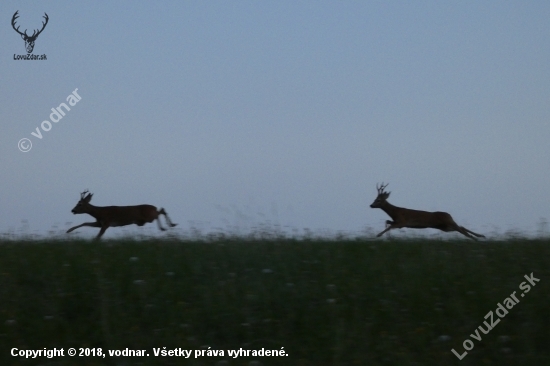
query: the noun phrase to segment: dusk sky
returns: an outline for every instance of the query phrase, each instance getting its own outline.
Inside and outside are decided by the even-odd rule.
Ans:
[[[550,1],[421,1],[94,1],[72,2],[1,1],[0,114],[3,129],[0,135],[0,234],[24,230],[41,235],[65,232],[68,227],[94,219],[87,215],[73,215],[71,211],[86,188],[95,194],[91,203],[100,206],[150,204],[164,208],[177,226],[172,233],[188,234],[193,227],[204,232],[229,231],[246,233],[258,226],[277,226],[285,230],[355,234],[383,231],[386,213],[369,207],[376,196],[376,183],[387,182],[392,205],[420,210],[449,212],[458,224],[485,235],[514,229],[535,236],[550,215]],[[46,55],[47,60],[13,60],[26,53],[25,43],[10,23],[17,10],[19,31],[40,29],[46,12],[49,22],[36,40],[32,55]],[[124,232],[160,235],[155,223],[144,227],[110,228],[103,237],[109,239]],[[49,116],[75,89],[80,98],[57,123]],[[83,227],[67,236],[92,238],[99,229]],[[436,231],[404,229],[391,235],[432,234]],[[23,153],[17,146],[22,138],[30,139],[32,150]],[[460,234],[441,234],[450,238]]]

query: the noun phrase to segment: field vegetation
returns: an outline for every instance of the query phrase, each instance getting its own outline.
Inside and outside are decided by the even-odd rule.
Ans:
[[[207,237],[154,239],[78,240],[12,240],[8,238],[0,241],[0,365],[312,365],[550,365],[550,318],[550,240],[518,238],[475,242],[470,240],[384,239],[309,236],[297,238],[280,235],[233,236],[220,234]],[[99,348],[106,354],[109,350],[147,350],[149,357],[67,357],[26,359],[9,355],[13,347],[20,349]],[[487,313],[496,309],[515,290],[519,301],[487,335],[479,331],[480,341],[470,337],[484,321]],[[224,350],[224,356],[180,357],[154,357],[153,348],[192,350]],[[285,350],[287,357],[230,357],[227,350]],[[531,272],[540,281],[521,297],[520,285]],[[451,351],[464,352],[463,342],[469,338],[475,347],[460,361]]]

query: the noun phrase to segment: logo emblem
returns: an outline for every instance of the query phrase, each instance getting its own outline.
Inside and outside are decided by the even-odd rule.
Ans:
[[[19,29],[19,25],[16,29],[16,20],[19,16],[17,10],[12,18],[12,22],[11,23],[14,30],[21,35],[22,38],[25,42],[25,46],[28,54],[32,53],[34,48],[35,42],[38,36],[44,29],[48,22],[49,18],[46,12],[45,15],[45,22],[42,23],[42,29],[38,30],[34,30],[33,34],[30,37],[27,33],[27,29],[22,33]]]

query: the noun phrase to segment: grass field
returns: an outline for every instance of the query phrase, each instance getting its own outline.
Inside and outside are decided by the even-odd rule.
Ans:
[[[222,236],[206,239],[116,240],[97,242],[78,240],[0,241],[0,365],[384,365],[550,365],[550,271],[550,239],[519,239],[478,242],[468,240],[446,241],[424,239],[392,240],[303,238],[299,239],[228,237]],[[519,300],[487,335],[478,331],[481,341],[470,337],[483,322],[487,312],[494,311],[514,290]],[[66,354],[69,347],[109,350],[146,350],[150,357],[70,357]],[[13,347],[20,349],[64,348],[66,357],[27,359],[9,355]],[[286,357],[230,357],[227,350],[285,350]],[[202,357],[154,357],[154,349],[205,350]],[[531,272],[539,281],[523,298],[519,286]],[[474,348],[460,361],[450,350],[464,354],[463,341],[471,339]],[[224,350],[224,356],[205,356],[214,350]]]

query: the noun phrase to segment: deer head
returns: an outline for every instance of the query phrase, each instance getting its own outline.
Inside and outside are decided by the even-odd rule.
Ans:
[[[72,210],[71,212],[74,214],[86,213],[88,212],[87,208],[89,207],[89,202],[91,201],[93,194],[89,193],[89,191],[87,190],[81,193],[81,197],[79,201],[76,205]]]
[[[389,184],[384,185],[383,182],[381,186],[376,185],[378,193],[378,194],[376,198],[372,204],[369,206],[372,208],[381,208],[382,204],[385,203],[391,192],[385,192],[384,190],[387,186]]]
[[[19,31],[19,27],[16,28],[16,20],[19,16],[17,10],[12,19],[11,23],[14,30],[21,35],[22,39],[25,41],[25,45],[26,49],[29,54],[33,52],[35,41],[38,36],[44,29],[48,22],[49,18],[46,12],[45,15],[45,22],[43,22],[42,29],[38,30],[34,30],[33,34],[31,36],[27,35],[27,30],[23,33]]]

